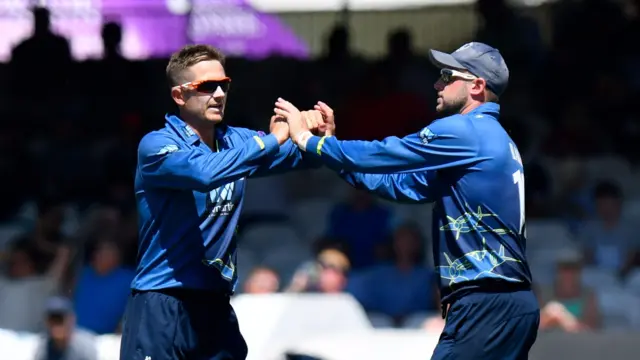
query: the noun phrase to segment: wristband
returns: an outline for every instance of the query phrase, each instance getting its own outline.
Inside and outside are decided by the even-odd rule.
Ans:
[[[301,150],[306,151],[306,147],[308,140],[314,135],[309,131],[303,131],[296,136],[296,143]]]

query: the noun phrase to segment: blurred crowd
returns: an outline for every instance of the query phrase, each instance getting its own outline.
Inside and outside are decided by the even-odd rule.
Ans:
[[[121,28],[116,22],[104,25],[104,59],[76,62],[71,57],[67,40],[51,32],[47,9],[34,10],[34,35],[16,46],[10,63],[0,65],[0,165],[3,181],[0,208],[0,329],[48,333],[41,354],[69,351],[69,339],[75,339],[74,352],[87,352],[87,334],[118,333],[133,274],[137,243],[137,221],[132,186],[137,143],[145,132],[162,126],[164,112],[173,109],[164,75],[165,58],[131,62],[120,55]],[[474,39],[499,48],[510,66],[512,82],[502,101],[502,122],[519,146],[525,162],[530,259],[542,308],[541,330],[578,332],[639,326],[637,311],[626,305],[640,303],[640,240],[633,227],[640,216],[640,173],[634,149],[640,141],[640,119],[632,105],[640,94],[640,48],[632,45],[640,35],[640,1],[566,0],[552,6],[552,37],[544,42],[538,23],[499,0],[478,0],[476,7],[480,22]],[[435,332],[442,328],[431,250],[429,207],[405,208],[375,200],[367,194],[352,191],[326,170],[250,181],[240,232],[240,293],[309,292],[353,294],[378,327],[423,327]],[[338,24],[327,37],[325,55],[307,62],[275,56],[258,62],[229,58],[226,69],[233,82],[225,119],[232,125],[266,129],[274,101],[279,95],[305,108],[322,99],[336,110],[340,139],[380,139],[389,135],[403,136],[422,128],[436,117],[433,84],[439,75],[424,54],[414,51],[411,31],[400,28],[388,35],[388,55],[380,59],[367,59],[351,50],[349,24]]]

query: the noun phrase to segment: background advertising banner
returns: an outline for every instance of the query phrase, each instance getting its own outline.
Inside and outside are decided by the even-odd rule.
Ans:
[[[110,21],[119,22],[123,28],[122,54],[129,59],[140,59],[152,57],[166,57],[181,46],[191,42],[206,43],[217,46],[228,54],[260,59],[273,53],[305,59],[309,52],[307,45],[273,15],[262,13],[255,10],[243,0],[49,0],[35,2],[46,5],[51,10],[53,31],[69,39],[74,58],[81,60],[100,57],[102,53],[101,29],[103,24]],[[31,35],[33,26],[30,8],[34,2],[30,0],[2,0],[0,7],[0,61],[8,61],[11,56],[11,49],[23,39]]]

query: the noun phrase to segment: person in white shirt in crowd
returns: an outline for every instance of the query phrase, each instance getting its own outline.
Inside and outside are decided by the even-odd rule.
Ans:
[[[44,329],[42,314],[44,312],[46,299],[59,291],[60,283],[69,262],[70,252],[67,247],[59,247],[53,260],[47,269],[40,269],[40,254],[32,242],[25,239],[16,241],[10,250],[5,269],[5,274],[0,274],[0,328],[26,332],[38,332]]]

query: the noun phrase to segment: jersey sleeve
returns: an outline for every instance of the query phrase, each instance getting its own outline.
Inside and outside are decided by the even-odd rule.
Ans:
[[[252,177],[261,177],[279,174],[289,171],[317,168],[323,165],[318,158],[305,153],[298,148],[291,140],[287,140],[279,149],[275,154],[264,158],[261,163],[250,175]],[[247,130],[251,136],[255,136],[262,137],[267,136],[262,132]]]
[[[201,149],[189,147],[164,134],[158,133],[149,133],[141,140],[138,150],[138,167],[142,179],[146,185],[153,187],[177,189],[187,189],[205,192],[210,191],[224,184],[238,179],[247,176],[261,166],[263,159],[278,152],[279,146],[276,138],[272,135],[261,137],[255,136],[247,139],[238,147],[217,152],[206,152]]]
[[[399,173],[393,174],[376,174],[360,173],[341,171],[340,175],[345,181],[355,188],[367,191],[387,200],[404,203],[425,203],[434,201],[434,191],[433,186],[428,185],[432,181],[428,172]]]
[[[479,142],[470,123],[464,116],[458,115],[439,120],[426,127],[422,131],[403,138],[393,137],[388,137],[381,141],[341,141],[334,137],[320,137],[314,136],[309,139],[305,147],[306,152],[322,158],[329,166],[349,171],[368,173],[384,173],[411,172],[419,170],[435,170],[471,164],[483,160],[479,156]]]

